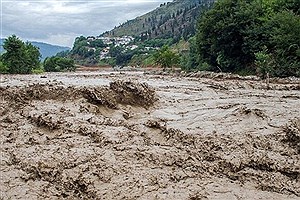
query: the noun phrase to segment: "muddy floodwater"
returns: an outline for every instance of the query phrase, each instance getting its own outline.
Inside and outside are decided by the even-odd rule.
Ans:
[[[267,83],[255,77],[241,77],[225,74],[200,73],[171,75],[137,72],[117,72],[98,72],[54,73],[38,75],[0,75],[0,150],[1,154],[0,177],[0,199],[155,199],[179,200],[216,199],[240,200],[245,199],[292,200],[300,199],[300,80],[295,78],[285,79],[272,79]]]

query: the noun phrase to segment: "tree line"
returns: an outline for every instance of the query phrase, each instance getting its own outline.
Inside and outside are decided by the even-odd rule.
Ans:
[[[55,56],[45,59],[44,62],[41,62],[41,54],[38,47],[34,46],[28,42],[24,42],[15,35],[6,38],[3,44],[4,53],[0,57],[0,73],[20,74],[41,73],[45,71],[48,72],[71,71],[75,71],[75,65],[73,60],[67,58]]]
[[[150,30],[146,35],[144,40],[137,38],[133,44],[137,44],[139,48],[132,51],[121,48],[123,47],[112,48],[110,63],[120,65],[153,65],[158,64],[164,67],[170,66],[164,64],[164,60],[173,60],[172,65],[179,66],[185,71],[204,70],[219,72],[231,72],[243,75],[258,75],[263,78],[267,76],[287,77],[288,76],[300,76],[300,15],[300,0],[218,0],[211,6],[210,2],[205,6],[201,3],[202,7],[197,11],[199,14],[198,21],[195,25],[196,31],[194,35],[186,37],[174,38],[173,37],[149,39]],[[176,45],[181,42],[188,40],[189,46],[189,51],[176,49]],[[89,58],[93,57],[92,52],[85,48],[78,48],[78,52]],[[156,52],[152,50],[145,52],[143,48],[146,47],[162,48]],[[170,59],[170,49],[181,54],[173,53],[174,59]],[[150,18],[146,18],[144,23],[148,23],[154,20]],[[169,46],[167,52],[164,45]],[[92,60],[98,62],[96,58]]]
[[[229,72],[237,72],[247,74],[257,74],[263,77],[267,74],[274,76],[284,77],[289,76],[300,76],[300,0],[220,0],[215,3],[212,8],[200,16],[197,26],[197,33],[196,38],[192,41],[191,46],[190,60],[193,60],[193,66],[188,66],[192,69]]]
[[[283,77],[292,76],[300,77],[300,0],[218,0],[211,6],[207,6],[207,10],[202,10],[196,25],[196,34],[188,39],[189,45],[189,51],[177,51],[181,54],[174,53],[174,38],[159,39],[135,40],[132,44],[137,44],[138,48],[133,50],[129,50],[124,47],[111,47],[109,54],[111,58],[107,60],[101,60],[96,56],[105,46],[101,40],[92,41],[88,43],[87,38],[81,37],[77,38],[70,54],[64,55],[76,59],[88,59],[92,62],[100,63],[105,62],[112,65],[160,65],[165,68],[173,66],[180,66],[185,71],[206,70],[218,72],[232,72],[244,75],[255,74],[262,77],[271,76]],[[29,43],[25,43],[21,41],[15,36],[10,36],[5,42],[3,47],[7,51],[1,57],[0,70],[12,73],[28,73],[41,68],[46,71],[65,71],[74,69],[74,62],[60,58],[47,58],[42,65],[39,60],[40,56],[38,49]],[[145,47],[154,47],[146,52]],[[181,38],[179,42],[184,41],[186,38]],[[93,52],[89,49],[97,49]],[[160,50],[154,50],[158,48],[159,46]]]

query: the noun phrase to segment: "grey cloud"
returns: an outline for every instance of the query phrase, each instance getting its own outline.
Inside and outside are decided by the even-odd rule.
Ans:
[[[166,2],[165,0],[147,1],[130,0],[118,1],[103,1],[95,0],[83,1],[77,0],[68,1],[42,0],[20,1],[2,1],[2,33],[4,37],[14,34],[26,40],[34,40],[63,45],[71,46],[73,41],[76,36],[85,35],[98,35],[128,20],[132,19],[149,11],[157,7],[161,3]]]

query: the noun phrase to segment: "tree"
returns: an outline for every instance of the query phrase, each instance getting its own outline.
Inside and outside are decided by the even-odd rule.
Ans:
[[[45,58],[43,66],[44,66],[44,70],[48,72],[53,72],[70,71],[74,71],[76,68],[75,64],[74,66],[74,61],[71,59],[59,57],[57,57],[53,56],[55,57]]]
[[[179,57],[176,53],[172,52],[168,46],[163,46],[161,49],[154,54],[154,59],[156,63],[162,66],[164,70],[167,68],[173,67],[179,63]]]
[[[276,76],[280,76],[284,77],[291,76],[300,76],[300,16],[295,14],[291,11],[283,11],[274,15],[269,22],[272,27],[269,34],[270,36],[270,44],[274,47],[272,51],[274,57],[276,62],[275,70],[274,72]]]
[[[189,40],[189,50],[187,54],[188,55],[182,55],[181,58],[181,68],[185,71],[191,71],[199,69],[201,69],[205,70],[204,68],[200,68],[199,66],[198,59],[197,48],[196,43],[196,39],[195,37],[191,37]]]
[[[119,46],[114,46],[110,49],[109,54],[111,57],[116,57],[121,54],[124,49]]]
[[[41,55],[37,47],[34,46],[30,43],[25,43],[16,36],[14,34],[6,39],[5,40],[3,46],[6,52],[2,55],[2,60],[3,64],[7,67],[8,72],[14,74],[26,74],[31,73],[33,69],[36,69],[40,67],[40,59]]]
[[[196,41],[198,55],[200,63],[207,63],[210,67],[209,69],[215,71],[234,72],[245,71],[256,72],[257,63],[261,63],[261,59],[263,54],[273,59],[272,66],[267,70],[273,70],[267,73],[277,76],[300,76],[300,31],[299,0],[222,0],[215,3],[212,9],[208,11],[200,17],[197,27],[198,31]],[[265,52],[264,48],[268,49]]]
[[[255,54],[256,59],[255,60],[255,64],[257,68],[257,73],[260,77],[264,79],[268,78],[268,76],[273,75],[272,73],[274,72],[273,65],[274,67],[273,63],[274,61],[271,54],[269,53],[267,47],[264,47],[263,50],[256,53]]]
[[[225,0],[216,2],[212,9],[206,12],[200,19],[198,24],[197,43],[198,49],[202,62],[206,62],[212,66],[212,70],[220,70],[227,72],[232,71],[236,71],[249,65],[254,62],[254,54],[249,54],[249,50],[244,42],[246,36],[245,31],[254,24],[257,23],[257,16],[260,15],[260,9],[255,9],[251,10],[247,7],[248,5],[247,1],[241,0]]]
[[[98,39],[95,40],[91,41],[89,46],[91,47],[95,47],[102,48],[108,46],[104,44],[102,40]]]
[[[71,51],[71,55],[75,56],[77,55],[82,58],[87,58],[91,56],[92,54],[93,56],[93,52],[88,50],[88,41],[86,37],[82,36],[78,37],[75,40],[73,47]]]
[[[56,63],[56,59],[57,61],[58,57],[47,57],[44,61],[43,66],[45,71],[48,72],[59,72],[60,70],[59,66]]]
[[[40,68],[40,59],[41,55],[38,48],[32,45],[31,43],[27,42],[25,44],[25,48],[26,54],[28,58],[27,59],[27,63],[30,67],[31,65],[31,69],[36,69]]]
[[[70,50],[65,50],[67,51],[62,51],[57,53],[55,56],[60,57],[66,57],[70,55]]]
[[[116,61],[116,65],[120,65],[123,66],[127,64],[131,59],[135,53],[133,52],[135,51],[129,51],[127,52],[126,52],[119,54],[115,57]]]

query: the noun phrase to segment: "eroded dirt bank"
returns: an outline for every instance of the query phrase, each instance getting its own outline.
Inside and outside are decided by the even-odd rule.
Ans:
[[[300,199],[300,93],[298,80],[274,80],[268,85],[262,81],[251,78],[242,80],[236,77],[223,77],[219,75],[190,75],[186,77],[153,75],[145,75],[141,73],[110,73],[88,72],[90,73],[34,75],[26,76],[2,76],[0,83],[0,126],[1,158],[0,199],[194,199]]]

